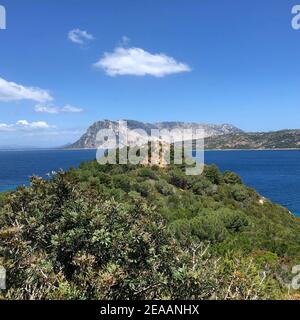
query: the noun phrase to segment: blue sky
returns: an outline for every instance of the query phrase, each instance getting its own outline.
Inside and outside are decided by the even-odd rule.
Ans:
[[[300,86],[300,32],[291,27],[292,7],[300,1],[276,0],[252,1],[238,0],[151,0],[0,0],[0,5],[5,6],[7,15],[7,30],[0,30],[0,145],[14,144],[19,145],[56,146],[76,140],[90,124],[99,119],[133,119],[145,121],[190,121],[214,123],[231,123],[247,131],[263,131],[287,128],[299,128]]]

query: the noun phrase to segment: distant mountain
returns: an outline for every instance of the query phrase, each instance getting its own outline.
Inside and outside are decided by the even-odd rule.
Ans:
[[[42,149],[41,147],[33,146],[29,146],[13,145],[0,145],[0,151],[16,151],[31,150]]]
[[[209,137],[205,138],[205,143],[206,149],[296,149],[300,148],[300,129],[295,130],[284,130],[271,132],[267,132],[249,133],[241,132]]]
[[[186,122],[166,122],[150,123],[142,122],[131,120],[126,120],[127,124],[127,128],[130,130],[137,129],[142,129],[150,135],[152,129],[160,129],[158,130],[166,129],[170,130],[177,129],[200,129],[204,130],[205,137],[210,137],[222,135],[227,134],[231,134],[242,133],[242,130],[232,125],[228,124],[215,125],[215,124],[190,123]],[[117,121],[104,120],[96,122],[88,128],[86,133],[77,141],[73,144],[66,147],[67,148],[97,148],[96,137],[97,133],[102,129],[113,129],[116,133],[119,128],[119,122]],[[131,136],[131,141],[128,142],[133,145],[140,137],[137,133],[133,136]],[[125,130],[125,126],[121,125],[121,131]]]

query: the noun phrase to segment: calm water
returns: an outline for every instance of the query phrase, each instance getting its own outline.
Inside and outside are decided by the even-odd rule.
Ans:
[[[300,151],[289,151],[212,151],[206,152],[206,163],[216,163],[222,171],[229,170],[236,172],[243,178],[244,183],[256,189],[261,194],[267,198],[286,207],[292,212],[298,216],[300,213]]]
[[[0,151],[0,191],[11,190],[15,189],[18,185],[28,185],[30,176],[34,174],[39,176],[46,177],[46,174],[61,169],[66,170],[73,166],[74,167],[78,167],[81,162],[91,160],[95,158],[96,152],[93,150],[40,150],[36,151]]]
[[[208,151],[205,156],[206,163],[214,163],[218,165],[222,171],[227,170],[233,171],[241,175],[245,183],[254,188],[264,196],[286,207],[295,214],[300,213],[300,151]],[[94,159],[96,154],[94,150],[41,150],[37,151],[0,151],[0,191],[11,190],[15,188],[19,185],[28,185],[29,178],[33,173],[42,176],[54,170],[62,169],[66,170],[72,166],[77,167],[81,162]]]

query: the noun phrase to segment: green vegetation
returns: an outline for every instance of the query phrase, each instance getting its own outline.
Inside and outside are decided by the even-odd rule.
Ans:
[[[205,139],[205,148],[208,149],[300,149],[300,130],[281,130],[283,131],[267,132],[261,132],[249,133],[241,132],[215,136],[209,137]]]
[[[67,172],[59,172],[48,181],[33,176],[31,188],[20,187],[15,192],[0,195],[0,262],[7,270],[7,282],[8,290],[0,292],[0,299],[202,299],[262,299],[295,298],[296,294],[287,290],[286,284],[290,281],[292,265],[299,264],[300,252],[300,220],[292,216],[287,210],[260,197],[254,190],[247,188],[236,174],[229,172],[221,174],[216,166],[207,166],[201,176],[186,176],[184,167],[171,165],[165,168],[124,165],[100,165],[95,162],[89,162]]]

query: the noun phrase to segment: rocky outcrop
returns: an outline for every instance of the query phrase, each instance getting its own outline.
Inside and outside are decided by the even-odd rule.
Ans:
[[[167,122],[149,123],[130,120],[123,120],[120,126],[118,121],[105,120],[96,122],[88,128],[86,133],[77,141],[73,144],[67,147],[70,148],[97,148],[97,135],[100,129],[110,129],[114,130],[117,134],[120,129],[121,132],[126,130],[125,121],[126,121],[126,125],[129,130],[140,129],[144,130],[149,136],[152,130],[156,129],[160,130],[164,129],[168,130],[181,129],[191,129],[195,130],[199,129],[203,130],[204,137],[209,137],[227,134],[241,133],[243,131],[232,125],[228,124],[217,125],[211,124],[192,123],[184,122]],[[128,145],[135,145],[142,136],[135,132],[129,135]],[[183,140],[179,136],[176,141]]]

